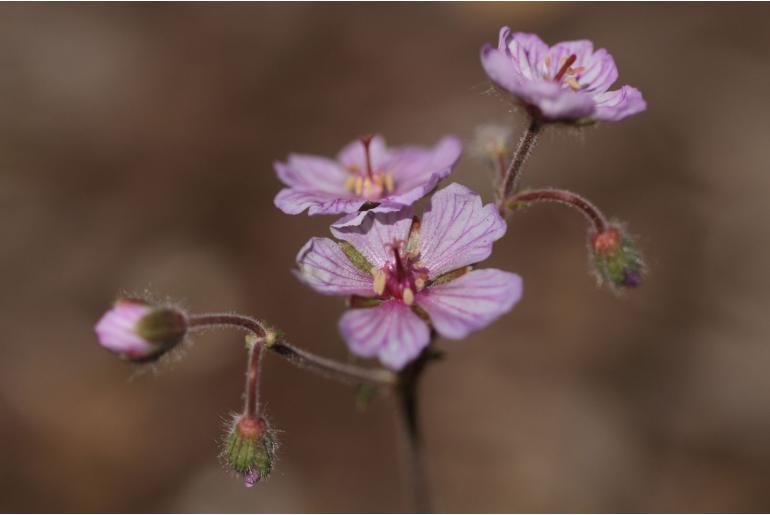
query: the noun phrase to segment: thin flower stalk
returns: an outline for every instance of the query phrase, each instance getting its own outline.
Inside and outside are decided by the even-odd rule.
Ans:
[[[281,356],[294,365],[311,370],[329,378],[348,384],[359,384],[364,383],[379,386],[393,386],[396,382],[396,375],[387,370],[367,368],[345,364],[326,358],[320,357],[291,345],[282,336],[267,328],[256,319],[242,315],[226,313],[194,315],[189,317],[190,331],[219,327],[232,327],[248,331],[265,340],[264,348]]]

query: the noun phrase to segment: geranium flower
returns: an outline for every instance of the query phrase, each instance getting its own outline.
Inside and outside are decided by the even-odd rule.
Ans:
[[[559,121],[564,122],[617,121],[647,109],[639,89],[626,85],[615,91],[607,91],[619,76],[613,57],[604,49],[594,51],[592,42],[588,40],[566,41],[549,47],[537,35],[518,32],[514,33],[507,27],[503,27],[500,32],[498,47],[487,44],[481,49],[481,61],[486,72],[493,82],[516,97],[533,117],[545,122]]]
[[[325,238],[312,238],[296,256],[299,268],[297,275],[308,285],[322,294],[351,296],[351,309],[341,317],[339,328],[351,351],[362,357],[378,356],[383,364],[397,370],[416,357],[430,341],[430,326],[447,339],[460,339],[486,326],[513,307],[522,295],[522,282],[518,275],[494,269],[473,270],[473,265],[490,256],[493,242],[505,235],[506,225],[493,204],[482,205],[480,197],[460,184],[452,184],[434,195],[421,220],[412,216],[411,209],[370,216],[358,227],[331,228],[341,243]]]
[[[287,163],[275,162],[274,167],[279,177],[288,187],[280,191],[274,201],[276,206],[287,214],[298,214],[307,209],[309,215],[334,214],[353,214],[338,225],[358,225],[367,213],[357,213],[361,208],[374,206],[370,211],[375,213],[397,211],[415,202],[435,188],[439,181],[448,175],[462,152],[462,146],[458,139],[446,136],[433,148],[411,146],[388,149],[382,136],[368,136],[351,143],[340,152],[335,160],[319,156],[290,154]]]

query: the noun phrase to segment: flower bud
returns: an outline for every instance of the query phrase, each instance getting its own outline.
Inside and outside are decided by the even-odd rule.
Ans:
[[[613,286],[617,288],[633,288],[640,285],[644,267],[644,262],[634,242],[623,229],[616,225],[612,225],[604,231],[593,235],[591,239],[591,250],[599,279],[606,280]]]
[[[140,362],[149,361],[156,359],[182,341],[187,331],[187,320],[185,314],[174,307],[154,306],[140,300],[130,299],[119,299],[112,308],[104,314],[95,327],[95,331],[101,345],[124,359]]]
[[[235,472],[243,477],[244,483],[247,487],[252,487],[259,481],[268,477],[271,471],[275,452],[275,443],[268,424],[264,418],[255,418],[244,415],[236,419],[225,441],[223,453],[223,457],[229,467]]]

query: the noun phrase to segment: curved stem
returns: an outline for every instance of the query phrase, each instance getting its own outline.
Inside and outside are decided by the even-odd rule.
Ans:
[[[392,386],[396,384],[396,376],[390,371],[383,369],[373,369],[344,364],[330,359],[321,357],[295,347],[286,342],[283,337],[267,330],[262,323],[255,319],[243,315],[224,313],[193,315],[188,318],[189,330],[199,330],[218,327],[233,327],[251,332],[265,340],[262,346],[267,350],[273,351],[295,365],[312,370],[326,377],[349,384],[355,384],[366,383],[378,386]]]
[[[406,446],[406,457],[409,470],[409,483],[416,513],[428,513],[432,512],[428,483],[425,468],[421,433],[419,421],[418,402],[418,386],[427,363],[432,359],[433,351],[430,344],[416,360],[405,367],[399,374],[398,392],[399,396],[399,406],[407,439]]]
[[[530,154],[542,129],[542,125],[537,120],[533,118],[521,139],[517,148],[514,153],[510,163],[500,186],[500,190],[498,194],[498,208],[502,216],[505,214],[505,200],[513,194],[517,189],[523,165]]]
[[[548,189],[526,191],[512,196],[505,202],[505,207],[510,208],[523,207],[531,203],[538,202],[555,202],[567,205],[580,211],[593,225],[597,233],[601,233],[605,231],[608,225],[606,218],[598,208],[585,198],[577,194],[564,190]]]

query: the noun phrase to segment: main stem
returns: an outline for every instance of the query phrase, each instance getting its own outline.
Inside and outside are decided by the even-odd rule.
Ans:
[[[418,400],[418,386],[426,365],[431,358],[432,348],[428,345],[417,359],[405,367],[399,374],[398,393],[399,405],[406,436],[406,458],[409,471],[409,483],[411,487],[411,493],[416,513],[431,513],[431,506],[429,488],[424,460],[422,436],[419,423]]]
[[[243,315],[224,313],[193,315],[188,318],[189,330],[199,330],[216,327],[233,327],[251,332],[264,341],[261,346],[281,356],[294,365],[311,370],[332,379],[349,384],[359,384],[364,383],[379,386],[392,386],[397,382],[394,374],[388,370],[366,368],[340,363],[327,358],[320,357],[291,345],[280,336],[273,333],[269,334],[265,327],[257,320]],[[269,336],[273,341],[267,340]]]
[[[510,163],[501,184],[501,188],[498,194],[498,209],[503,216],[506,208],[506,201],[517,189],[521,174],[522,167],[529,156],[535,144],[542,129],[542,126],[534,117],[520,141],[518,146],[514,153]]]

